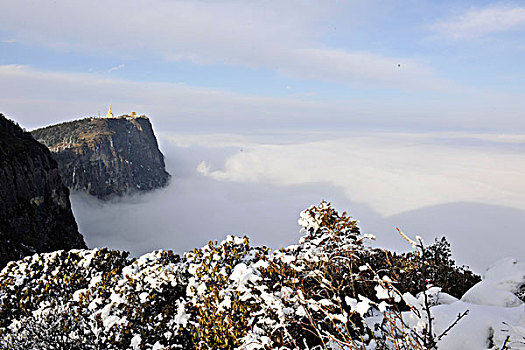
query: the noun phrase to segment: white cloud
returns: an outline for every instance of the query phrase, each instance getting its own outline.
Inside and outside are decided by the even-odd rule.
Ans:
[[[10,44],[17,43],[17,40],[15,39],[6,39],[1,41],[4,43]]]
[[[79,226],[90,246],[107,246],[120,249],[128,249],[137,254],[161,248],[182,252],[204,244],[211,240],[221,240],[228,234],[248,235],[252,243],[268,245],[274,248],[296,243],[298,236],[297,216],[301,210],[324,199],[331,201],[338,210],[348,210],[352,216],[359,219],[363,232],[376,234],[378,246],[405,250],[410,248],[394,230],[399,226],[408,234],[421,236],[429,243],[436,236],[446,235],[452,245],[454,258],[481,271],[489,264],[504,256],[523,257],[523,219],[525,211],[520,209],[523,205],[524,188],[522,182],[525,166],[523,152],[505,150],[509,144],[525,146],[524,135],[495,135],[460,133],[366,133],[335,140],[314,133],[267,136],[224,134],[179,134],[161,134],[159,140],[173,180],[167,189],[110,203],[74,196],[72,203]],[[386,215],[414,207],[418,209],[391,216]],[[481,141],[481,146],[464,146],[473,140]]]
[[[492,34],[518,29],[525,29],[525,7],[518,6],[498,5],[491,5],[484,8],[474,8],[469,10],[465,14],[436,23],[433,27],[434,30],[452,39],[470,39],[482,37]]]
[[[337,100],[326,100],[298,94],[284,98],[240,94],[217,89],[197,87],[179,83],[137,82],[114,78],[110,75],[49,72],[18,65],[0,66],[0,103],[3,113],[19,122],[27,128],[33,128],[84,116],[91,116],[105,113],[108,104],[112,104],[115,113],[122,114],[134,110],[154,117],[156,127],[165,132],[197,129],[201,132],[228,132],[273,133],[284,130],[311,130],[341,132],[362,128],[387,127],[422,128],[469,128],[518,131],[525,130],[524,108],[521,95],[507,95],[491,93],[463,94],[453,97],[398,96],[394,99],[373,97],[367,99],[360,97]]]
[[[525,174],[525,157],[519,150],[507,148],[507,138],[514,145],[518,142],[524,148],[523,135],[497,135],[442,134],[394,134],[388,133],[372,134],[367,133],[346,138],[281,145],[262,143],[239,143],[243,148],[243,152],[237,152],[226,159],[217,170],[206,163],[199,164],[199,173],[217,180],[250,183],[262,183],[287,186],[314,183],[326,183],[342,189],[349,200],[366,204],[384,217],[425,207],[456,202],[471,202],[505,206],[524,210],[525,185],[521,180]],[[474,139],[479,140],[481,146],[464,146]],[[487,146],[486,141],[499,140],[500,144]]]
[[[123,64],[119,64],[119,65],[112,67],[108,70],[108,73],[112,73],[111,72],[123,69],[126,66]]]
[[[349,52],[341,50],[322,48],[310,48],[306,49],[286,49],[271,58],[274,62],[261,63],[261,65],[275,66],[284,73],[299,78],[326,81],[338,81],[367,87],[377,86],[392,87],[407,90],[422,89],[431,90],[448,91],[461,89],[452,82],[437,78],[431,69],[411,59],[396,57],[385,57],[367,52]],[[399,62],[403,62],[402,67],[398,66]]]
[[[326,47],[318,42],[320,34],[318,22],[337,10],[337,2],[315,1],[306,3],[295,0],[268,2],[240,1],[235,0],[219,1],[151,1],[145,2],[136,0],[96,1],[58,1],[51,4],[26,0],[18,0],[3,7],[0,18],[4,30],[15,33],[26,41],[50,47],[115,56],[146,56],[151,55],[174,61],[184,60],[202,64],[225,64],[274,70],[286,75],[307,79],[335,81],[355,85],[390,87],[401,89],[450,89],[452,83],[441,80],[430,69],[422,64],[404,57],[390,57],[370,52],[350,52]],[[346,21],[352,20],[352,12],[350,7]],[[407,63],[400,69],[396,69],[399,62]]]
[[[301,123],[315,120],[320,113],[330,111],[336,117],[352,110],[342,106],[331,106],[327,103],[294,99],[263,97],[238,94],[216,89],[189,86],[181,83],[137,82],[110,78],[101,75],[89,74],[73,74],[38,71],[26,66],[14,65],[0,66],[0,101],[3,111],[27,127],[40,126],[81,116],[96,115],[98,110],[104,112],[108,104],[112,104],[115,113],[126,113],[132,110],[154,116],[157,124],[165,131],[177,130],[183,127],[194,129],[197,124],[201,131],[208,127],[237,128],[247,128],[257,125],[261,127],[273,127],[287,123]]]

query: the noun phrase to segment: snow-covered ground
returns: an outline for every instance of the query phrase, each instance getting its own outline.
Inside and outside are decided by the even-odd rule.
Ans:
[[[497,262],[488,268],[484,274],[483,280],[468,290],[460,300],[454,300],[444,294],[437,300],[439,304],[431,308],[435,323],[436,334],[440,334],[454,323],[458,316],[468,310],[468,314],[459,321],[438,344],[439,350],[458,350],[501,349],[504,343],[510,349],[525,349],[525,303],[516,296],[520,295],[522,299],[525,292],[525,263],[512,258],[506,258]],[[407,313],[407,318],[410,319],[411,315]]]

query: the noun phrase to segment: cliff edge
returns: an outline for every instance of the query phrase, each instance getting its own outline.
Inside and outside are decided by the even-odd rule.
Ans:
[[[33,139],[30,133],[24,131],[17,125],[0,114],[0,267],[5,266],[9,261],[14,260],[39,252],[49,252],[57,250],[79,248],[87,248],[84,240],[78,229],[71,207],[68,188],[62,183],[56,161],[52,157],[48,149]]]
[[[166,186],[169,181],[170,176],[165,169],[164,157],[160,151],[149,119],[145,116],[121,116],[108,118],[87,118],[50,126],[32,131],[33,137],[48,147],[58,163],[63,181],[70,190],[85,192],[104,200],[117,196],[121,196],[135,192],[148,191]]]

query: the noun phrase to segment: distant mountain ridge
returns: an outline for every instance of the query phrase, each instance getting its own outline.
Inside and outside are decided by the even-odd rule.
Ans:
[[[81,191],[105,200],[115,197],[137,192],[149,191],[166,186],[171,176],[165,169],[164,157],[160,150],[149,119],[145,116],[137,116],[133,114],[118,117],[100,118],[86,118],[54,125],[35,130],[31,132],[34,138],[48,147],[57,161],[63,181],[73,191]]]
[[[78,231],[78,227],[72,212],[69,197],[69,189],[62,183],[56,161],[52,157],[48,149],[33,139],[29,133],[24,131],[17,125],[0,114],[0,267],[5,266],[7,262],[40,252],[49,252],[62,249],[87,248],[83,238]]]

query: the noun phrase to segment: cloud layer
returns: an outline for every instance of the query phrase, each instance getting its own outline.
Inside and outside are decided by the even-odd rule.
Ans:
[[[525,29],[525,7],[498,4],[480,8],[472,8],[462,15],[438,22],[433,27],[434,30],[452,39],[463,39],[465,40],[478,38],[493,34],[496,34],[508,31],[520,29]]]
[[[327,100],[293,96],[283,97],[271,97],[234,93],[218,89],[192,86],[180,83],[148,82],[137,82],[91,74],[49,72],[18,65],[0,65],[0,102],[3,114],[20,122],[24,127],[34,128],[84,116],[103,115],[109,103],[113,105],[115,113],[127,113],[132,110],[154,117],[156,128],[165,132],[195,130],[197,124],[199,132],[231,132],[271,133],[281,130],[345,131],[366,128],[434,129],[439,128],[455,129],[468,128],[487,129],[491,131],[525,131],[525,112],[520,95],[491,93],[482,91],[452,95],[404,95],[380,99],[359,97]]]
[[[118,57],[160,57],[168,61],[187,61],[199,64],[218,64],[267,69],[297,78],[341,82],[354,86],[377,86],[408,90],[430,89],[443,91],[452,88],[453,82],[437,77],[430,68],[410,57],[398,57],[360,50],[354,51],[332,48],[323,44],[319,40],[326,30],[319,23],[337,11],[339,7],[336,2],[314,1],[307,4],[296,0],[275,2],[231,1],[122,1],[59,1],[52,4],[21,0],[5,6],[0,14],[3,30],[15,35],[18,40],[61,50],[103,54]],[[348,16],[347,21],[352,20],[352,6],[347,5]]]
[[[354,135],[344,138],[284,145],[244,143],[242,151],[228,157],[221,168],[215,169],[204,162],[197,167],[200,173],[218,180],[253,183],[264,183],[282,185],[298,185],[312,183],[327,183],[341,189],[352,202],[364,202],[384,217],[423,207],[454,202],[473,202],[512,206],[525,210],[523,199],[525,187],[520,180],[525,174],[525,157],[522,152],[525,144],[521,143],[517,149],[505,149],[506,144],[500,145],[491,144],[491,148],[464,145],[473,140],[482,145],[487,143],[469,135],[457,136],[434,134],[404,134],[381,133]]]
[[[446,235],[453,244],[454,255],[462,263],[469,264],[480,272],[495,260],[508,255],[525,258],[521,249],[524,188],[520,180],[525,174],[524,137],[489,137],[465,134],[381,134],[377,133],[328,141],[318,135],[289,135],[284,143],[279,137],[270,140],[236,135],[174,135],[160,138],[173,180],[168,189],[107,204],[78,194],[72,197],[74,212],[90,246],[105,246],[130,250],[137,255],[157,248],[172,249],[180,253],[205,244],[210,240],[222,240],[227,234],[248,235],[253,243],[278,248],[296,242],[299,235],[296,221],[301,210],[324,199],[332,202],[340,210],[347,210],[361,221],[362,230],[377,236],[379,246],[404,250],[410,249],[395,232],[395,227],[401,227],[407,234],[423,236],[428,243],[436,236]],[[458,143],[463,144],[452,152],[449,148]]]

